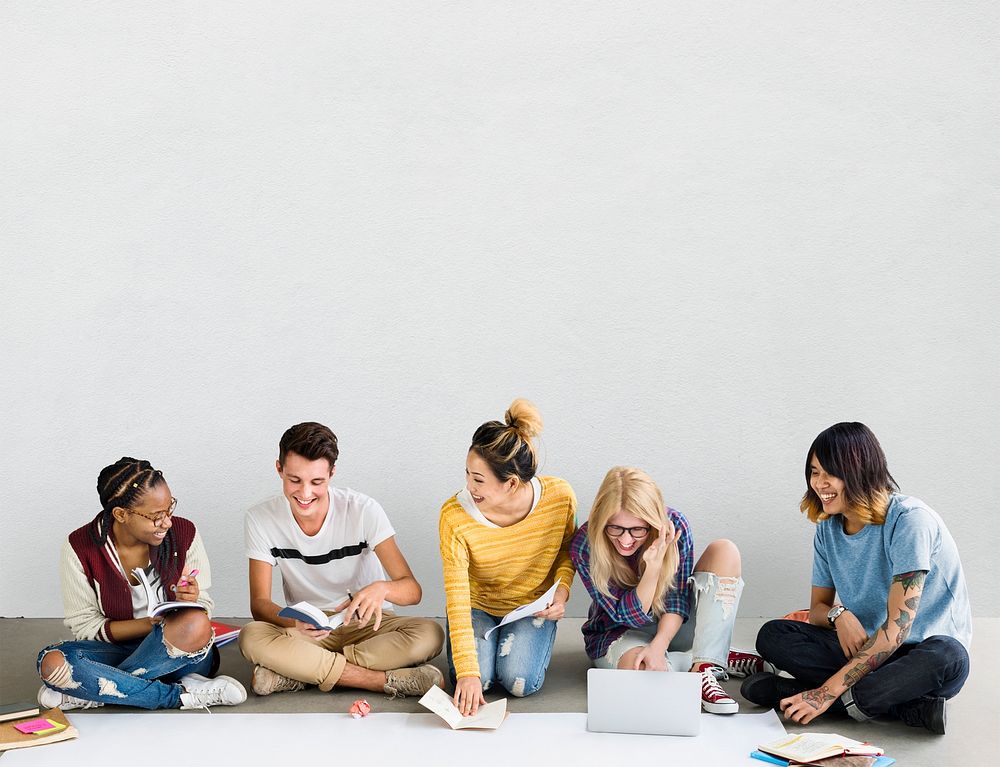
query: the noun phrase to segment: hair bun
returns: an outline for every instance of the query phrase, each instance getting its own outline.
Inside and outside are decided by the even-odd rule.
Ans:
[[[504,419],[508,427],[515,429],[520,437],[526,441],[532,439],[542,433],[543,423],[539,411],[533,403],[524,398],[517,398],[511,404],[505,413]]]

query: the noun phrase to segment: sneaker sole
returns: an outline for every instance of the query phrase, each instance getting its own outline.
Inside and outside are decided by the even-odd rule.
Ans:
[[[739,710],[739,705],[737,702],[733,701],[725,703],[718,702],[714,703],[706,701],[702,701],[702,706],[705,711],[714,714],[736,714]]]

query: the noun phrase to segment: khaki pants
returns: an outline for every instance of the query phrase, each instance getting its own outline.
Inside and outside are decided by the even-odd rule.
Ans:
[[[309,684],[318,685],[321,690],[328,691],[336,685],[347,663],[369,669],[382,671],[421,664],[437,656],[443,647],[444,633],[440,625],[430,619],[398,616],[386,610],[377,633],[372,628],[374,618],[362,627],[355,623],[332,631],[325,639],[317,641],[306,638],[293,628],[286,628],[262,621],[254,621],[244,626],[239,635],[239,646],[244,657],[252,663],[261,665],[287,677]]]

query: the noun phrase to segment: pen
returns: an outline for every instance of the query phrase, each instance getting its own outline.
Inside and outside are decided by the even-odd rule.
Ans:
[[[179,586],[183,587],[189,585],[188,578],[193,579],[197,577],[200,571],[197,569],[193,569],[188,575],[183,577],[179,584]]]

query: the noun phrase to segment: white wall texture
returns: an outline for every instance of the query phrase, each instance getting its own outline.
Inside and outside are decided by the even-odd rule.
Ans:
[[[342,440],[337,480],[381,500],[426,594],[416,613],[444,614],[436,526],[439,504],[462,485],[465,449],[477,424],[500,415],[515,395],[534,399],[546,420],[542,470],[572,481],[583,521],[604,472],[613,464],[639,464],[660,480],[669,503],[689,515],[699,545],[724,535],[742,546],[747,584],[741,614],[776,615],[808,604],[812,527],[798,512],[805,452],[816,432],[839,420],[863,420],[880,436],[900,485],[942,513],[961,549],[977,616],[999,615],[985,583],[997,548],[1000,182],[1000,11],[994,2],[856,3],[300,2],[11,2],[0,5],[0,307],[3,381],[0,402],[0,616],[61,616],[57,562],[63,536],[97,513],[96,475],[122,454],[147,458],[163,469],[184,514],[199,524],[211,553],[219,614],[249,614],[241,516],[248,505],[280,489],[272,467],[281,431],[301,419],[327,422]],[[570,612],[582,616],[588,604],[578,583]]]

